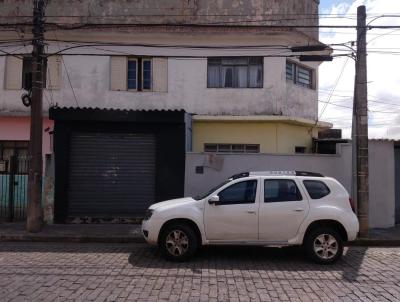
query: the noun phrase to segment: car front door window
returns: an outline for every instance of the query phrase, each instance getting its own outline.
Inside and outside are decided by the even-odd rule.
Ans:
[[[219,198],[219,205],[240,204],[249,204],[255,202],[257,185],[257,180],[248,180],[250,181],[245,181],[234,184],[223,190],[218,194]]]

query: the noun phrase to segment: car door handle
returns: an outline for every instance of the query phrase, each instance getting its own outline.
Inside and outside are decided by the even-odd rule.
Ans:
[[[253,210],[248,210],[247,213],[251,214],[255,214],[257,212]]]
[[[299,212],[304,211],[304,208],[298,208],[294,209],[294,211]]]

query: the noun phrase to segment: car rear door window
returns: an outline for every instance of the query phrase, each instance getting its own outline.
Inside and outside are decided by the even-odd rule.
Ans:
[[[244,204],[255,203],[256,194],[257,186],[257,180],[247,180],[249,181],[244,181],[236,183],[230,186],[223,190],[218,194],[219,198],[219,205],[234,204]]]
[[[297,201],[302,200],[302,196],[298,189],[296,183],[292,180],[278,179],[273,180],[265,180],[264,185],[264,202],[267,203],[278,202],[282,202]]]
[[[324,182],[315,180],[304,180],[303,182],[306,189],[308,193],[312,199],[320,199],[330,194],[330,190],[326,184]]]

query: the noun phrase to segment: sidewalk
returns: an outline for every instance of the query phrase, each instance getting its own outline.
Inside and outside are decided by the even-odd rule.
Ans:
[[[61,224],[45,225],[40,233],[27,233],[25,223],[0,223],[0,241],[9,241],[54,242],[105,242],[116,243],[139,242],[145,242],[141,234],[141,226],[138,224]]]
[[[0,241],[60,242],[98,242],[121,243],[135,242],[138,243],[144,242],[139,224],[61,224],[45,225],[40,233],[27,233],[24,223],[0,223]],[[350,245],[367,246],[400,246],[400,224],[395,227],[387,229],[374,229],[370,231],[370,237],[367,239],[358,239]]]
[[[392,228],[380,229],[371,229],[369,234],[369,238],[365,239],[358,239],[353,243],[350,245],[367,246],[400,246],[400,225],[396,225],[396,226]]]

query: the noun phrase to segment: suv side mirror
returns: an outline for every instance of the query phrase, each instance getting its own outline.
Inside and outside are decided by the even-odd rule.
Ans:
[[[219,203],[219,196],[217,195],[213,196],[208,200],[208,202],[211,206],[212,205],[218,205]]]

